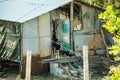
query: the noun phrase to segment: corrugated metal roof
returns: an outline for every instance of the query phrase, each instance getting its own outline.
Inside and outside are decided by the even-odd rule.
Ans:
[[[6,20],[16,22],[23,22],[28,21],[28,20],[36,17],[50,11],[59,7],[72,1],[74,0],[0,0],[0,19],[2,20]]]

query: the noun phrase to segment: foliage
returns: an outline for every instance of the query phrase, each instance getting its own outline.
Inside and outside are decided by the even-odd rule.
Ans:
[[[106,9],[106,11],[100,14],[99,17],[99,18],[104,20],[105,22],[106,23],[102,26],[105,28],[108,30],[110,30],[108,31],[112,34],[114,34],[114,33],[118,35],[120,36],[120,32],[119,32],[120,30],[120,18],[118,16],[117,18],[118,12],[118,11],[113,9],[113,7],[112,6],[108,6]],[[116,30],[117,32],[117,34],[116,32]],[[117,30],[119,30],[119,31],[118,31]]]
[[[21,76],[19,75],[17,75],[15,80],[21,80]]]
[[[110,80],[120,80],[120,65],[116,67],[115,66],[111,66],[110,69],[110,73],[109,71],[110,75],[111,73]]]
[[[120,8],[120,0],[85,0],[85,1],[90,3],[91,4],[97,5],[103,7],[107,7],[108,5],[112,5],[116,8]]]
[[[109,52],[109,54],[112,54],[116,56],[116,55],[120,54],[120,20],[119,15],[120,11],[113,8],[113,6],[109,6],[105,9],[107,10],[103,12],[104,13],[99,14],[99,19],[102,19],[104,23],[103,22],[103,27],[111,33],[115,42],[115,45],[113,45],[107,49],[111,50]],[[116,66],[118,67],[112,66],[110,68],[110,73],[109,71],[110,77],[109,75],[110,80],[120,80],[120,65]],[[119,59],[120,61],[120,59],[117,55],[117,57],[113,58],[118,61]]]
[[[120,37],[120,18],[118,17],[119,11],[118,10],[114,10],[112,6],[108,6],[106,9],[106,11],[102,12],[104,13],[99,14],[99,19],[102,19],[104,22],[103,27],[109,31],[113,36],[114,37],[114,41],[117,43],[111,47],[110,48],[109,54],[110,53],[111,54],[118,55],[116,54],[120,53],[120,44],[119,46],[120,41],[119,43]]]
[[[109,51],[109,54],[117,55],[120,51],[120,47],[116,45],[112,45],[112,47],[108,48],[112,50]]]
[[[0,71],[0,77],[1,77],[6,73],[4,71]]]

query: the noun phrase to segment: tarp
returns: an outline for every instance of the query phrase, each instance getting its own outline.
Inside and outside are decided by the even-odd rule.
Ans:
[[[16,23],[4,22],[0,22],[1,23],[0,26],[0,59],[3,60],[8,60],[19,61],[20,59],[20,28],[18,24]]]

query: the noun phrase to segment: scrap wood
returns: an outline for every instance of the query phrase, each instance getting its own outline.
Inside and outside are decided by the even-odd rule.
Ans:
[[[44,59],[39,62],[40,63],[53,63],[51,62],[56,63],[62,63],[73,62],[78,61],[82,58],[74,56],[72,57],[66,57],[56,58]]]
[[[73,66],[72,64],[68,63],[69,66],[75,71],[79,72],[83,72],[83,69],[82,68],[78,68],[78,69],[74,67]]]

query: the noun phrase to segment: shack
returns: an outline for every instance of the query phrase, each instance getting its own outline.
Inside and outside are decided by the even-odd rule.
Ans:
[[[0,61],[6,60],[11,61],[18,62],[20,66],[20,71],[24,76],[25,72],[25,64],[26,54],[28,50],[32,50],[32,66],[31,64],[32,70],[32,74],[35,74],[49,71],[49,64],[43,64],[39,63],[39,61],[45,58],[57,55],[54,53],[60,53],[56,51],[63,51],[70,56],[69,51],[73,51],[77,53],[78,54],[82,54],[82,46],[84,45],[88,45],[89,49],[89,55],[95,55],[97,50],[105,50],[105,48],[107,44],[111,44],[110,42],[110,38],[106,37],[106,34],[108,37],[108,33],[104,34],[105,30],[101,28],[101,22],[98,18],[98,14],[102,11],[105,10],[97,6],[93,5],[92,5],[81,0],[29,0],[5,0],[0,2],[0,54]],[[62,54],[58,54],[57,58],[58,56]],[[108,40],[107,42],[105,41]]]

